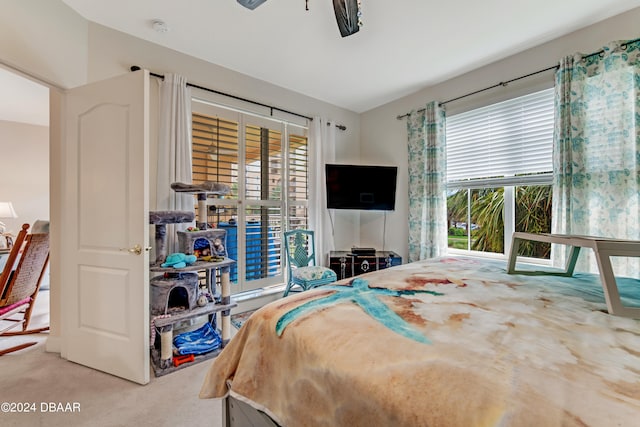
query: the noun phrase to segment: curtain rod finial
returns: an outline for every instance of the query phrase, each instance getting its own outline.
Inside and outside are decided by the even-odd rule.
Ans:
[[[134,72],[139,70],[142,69],[138,66],[135,65],[130,67],[130,71]]]

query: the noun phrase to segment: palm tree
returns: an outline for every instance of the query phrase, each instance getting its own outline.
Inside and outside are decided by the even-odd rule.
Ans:
[[[532,233],[549,233],[551,229],[552,199],[552,190],[551,186],[526,186],[526,187],[516,187],[516,231],[524,231]],[[527,241],[520,245],[520,253],[525,256],[530,256],[538,258],[549,258],[551,246],[547,243]]]
[[[504,188],[498,188],[496,189],[485,189],[473,190],[472,195],[471,218],[478,228],[473,233],[472,250],[501,253],[504,252],[504,220],[503,216],[504,208]]]
[[[449,220],[449,228],[455,227],[456,223],[463,222],[467,222],[467,190],[455,190],[455,192],[451,194],[447,197],[447,216]]]
[[[461,190],[451,194],[447,200],[448,215],[451,227],[455,227],[455,222],[467,222],[467,231],[472,234],[471,249],[477,251],[502,253],[504,249],[504,188],[491,189]],[[522,186],[516,188],[516,231],[525,231],[535,233],[543,233],[550,232],[551,226],[551,186]],[[548,259],[550,251],[550,245],[536,242],[527,242],[521,246],[521,255]],[[471,191],[471,221],[467,220],[467,191]],[[470,222],[474,223],[478,227],[473,230]]]

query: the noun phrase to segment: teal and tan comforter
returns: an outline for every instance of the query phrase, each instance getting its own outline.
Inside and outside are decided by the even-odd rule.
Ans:
[[[213,362],[201,390],[201,398],[221,398],[230,394],[265,412],[282,426],[412,426],[640,426],[640,321],[608,315],[598,276],[577,273],[574,277],[507,275],[504,262],[452,257],[414,263],[383,270],[278,300],[255,312]],[[623,279],[618,281],[621,295],[626,305],[640,305],[640,280]]]

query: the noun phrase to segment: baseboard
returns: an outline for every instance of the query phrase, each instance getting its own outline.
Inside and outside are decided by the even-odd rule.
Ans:
[[[45,344],[45,348],[46,352],[59,353],[61,353],[62,348],[61,344],[61,340],[60,337],[56,336],[49,335],[46,340]]]

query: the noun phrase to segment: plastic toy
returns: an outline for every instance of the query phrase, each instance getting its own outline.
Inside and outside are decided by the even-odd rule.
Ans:
[[[174,367],[178,367],[182,364],[192,362],[196,359],[195,358],[194,354],[187,354],[189,355],[173,356],[173,363]]]
[[[187,255],[183,253],[173,253],[166,257],[165,262],[160,265],[164,268],[177,268],[175,269],[183,268],[196,262],[197,258],[195,255]]]

